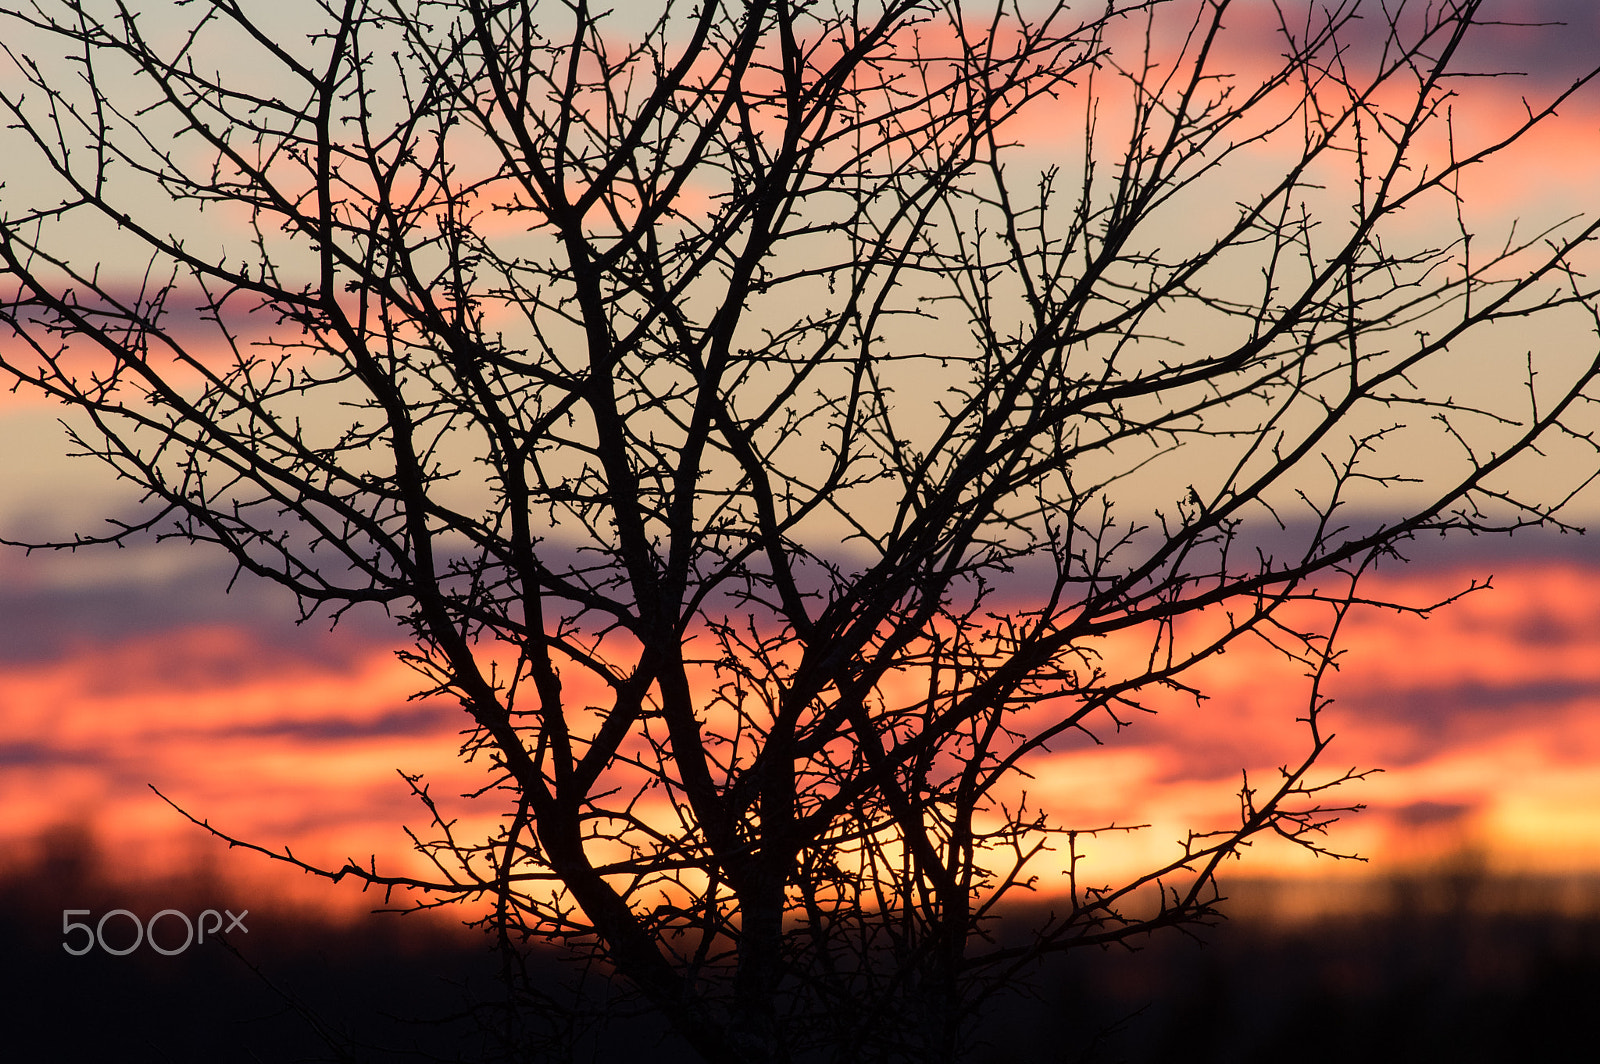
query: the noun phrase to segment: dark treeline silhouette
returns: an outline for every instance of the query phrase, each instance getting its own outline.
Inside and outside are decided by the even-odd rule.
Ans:
[[[1065,958],[998,1006],[977,1039],[969,1060],[1103,1064],[1169,1061],[1230,1062],[1448,1059],[1462,1062],[1551,1059],[1584,1033],[1589,1004],[1600,991],[1600,905],[1574,906],[1572,900],[1600,896],[1590,880],[1514,879],[1475,872],[1443,870],[1322,890],[1333,909],[1290,919],[1274,915],[1305,886],[1239,883],[1228,925]],[[117,1060],[120,1064],[214,1062],[512,1060],[493,1001],[499,962],[485,935],[407,914],[384,914],[349,923],[263,898],[248,899],[205,873],[141,886],[118,883],[102,866],[93,839],[80,831],[56,832],[35,863],[12,866],[0,882],[0,930],[8,946],[0,990],[15,1021],[8,1036],[10,1059],[62,1063]],[[125,957],[66,955],[60,931],[62,908],[127,909],[146,917],[164,907],[191,912],[221,906],[250,907],[249,934],[166,958],[144,947]],[[613,1017],[576,1040],[570,1060],[679,1062],[694,1058],[657,1020]],[[591,972],[591,1009],[604,1007],[604,973]],[[551,956],[542,978],[554,987],[563,962]]]
[[[13,862],[0,881],[0,931],[7,945],[2,992],[12,1018],[7,1059],[44,1062],[106,1061],[149,1062],[349,1060],[380,1061],[456,1057],[473,1046],[471,1017],[446,1021],[461,999],[451,988],[495,974],[474,936],[440,921],[374,917],[353,923],[226,883],[206,869],[147,883],[120,882],[88,831],[64,827],[43,838],[32,861]],[[83,932],[63,936],[63,910],[90,910],[90,924],[113,909],[126,909],[144,920],[168,908],[196,918],[208,908],[243,913],[245,928],[164,957],[144,943],[125,956],[110,956],[96,945],[82,956],[69,955],[62,942],[83,948]],[[113,949],[125,949],[134,939],[131,927],[121,916],[108,922],[104,934]],[[163,922],[161,942],[169,951],[180,948],[183,929],[171,918]]]

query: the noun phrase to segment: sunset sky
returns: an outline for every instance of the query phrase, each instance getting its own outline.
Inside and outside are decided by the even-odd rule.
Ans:
[[[331,633],[315,622],[295,629],[285,603],[246,584],[225,596],[226,569],[206,564],[117,571],[117,559],[54,557],[4,561],[0,608],[0,785],[5,849],[25,855],[39,836],[72,825],[89,826],[112,869],[133,879],[159,878],[194,861],[245,884],[261,881],[340,908],[371,903],[358,895],[267,870],[264,858],[222,850],[153,795],[149,785],[231,834],[331,866],[377,854],[382,868],[423,872],[399,825],[426,828],[426,817],[396,772],[424,773],[436,796],[469,822],[494,812],[455,798],[485,779],[453,756],[464,716],[447,703],[407,700],[414,678],[392,655],[396,642],[381,618],[354,618]],[[1334,742],[1324,769],[1381,768],[1383,772],[1346,788],[1346,798],[1368,808],[1336,824],[1327,845],[1369,858],[1367,865],[1311,858],[1282,844],[1260,843],[1235,870],[1237,874],[1310,877],[1391,874],[1464,858],[1505,873],[1600,873],[1600,564],[1587,537],[1418,550],[1414,563],[1378,574],[1371,589],[1420,603],[1438,600],[1492,574],[1494,585],[1426,618],[1377,612],[1360,615],[1347,631],[1348,655],[1331,689]],[[1294,716],[1305,700],[1304,682],[1264,647],[1234,648],[1204,671],[1209,702],[1138,721],[1120,735],[1055,755],[1036,775],[1032,796],[1078,823],[1152,824],[1138,833],[1087,845],[1088,858],[1107,878],[1166,852],[1187,827],[1225,826],[1236,813],[1241,769],[1261,784],[1301,748]]]
[[[401,634],[382,614],[354,611],[333,631],[322,618],[296,627],[292,602],[243,578],[230,591],[227,562],[194,546],[172,544],[71,554],[0,552],[0,849],[23,861],[50,834],[86,827],[115,873],[138,881],[205,864],[247,889],[293,893],[341,911],[372,905],[351,888],[316,885],[207,837],[153,793],[150,786],[227,833],[328,866],[375,856],[379,872],[426,872],[400,825],[426,830],[425,814],[397,772],[422,773],[445,808],[484,828],[502,811],[494,796],[471,804],[455,796],[484,785],[484,766],[462,764],[456,753],[465,716],[443,700],[410,700],[417,678],[395,658]],[[1600,494],[1592,485],[1569,513],[1593,535],[1520,534],[1511,539],[1413,543],[1410,565],[1389,564],[1372,575],[1368,595],[1427,605],[1492,578],[1492,585],[1426,617],[1373,609],[1352,617],[1328,717],[1337,736],[1323,771],[1381,769],[1333,797],[1367,809],[1339,820],[1326,846],[1369,859],[1365,864],[1320,858],[1266,841],[1248,851],[1238,874],[1303,878],[1380,875],[1465,860],[1502,873],[1600,873]],[[1089,877],[1109,880],[1161,857],[1187,829],[1226,826],[1237,814],[1241,771],[1263,784],[1301,751],[1305,679],[1263,645],[1239,645],[1201,670],[1206,698],[1062,750],[1035,766],[1031,797],[1074,823],[1150,826],[1086,843]],[[0,394],[0,536],[21,539],[84,530],[133,501],[89,462],[69,459],[55,410],[26,394]],[[1468,192],[1486,216],[1547,218],[1600,209],[1600,94],[1589,92],[1525,145],[1523,155]],[[1493,59],[1530,75],[1473,84],[1462,131],[1515,116],[1523,94],[1546,91],[1600,51],[1600,7],[1578,0],[1515,4],[1518,14],[1568,21],[1566,33],[1508,32]],[[1591,358],[1598,338],[1580,319],[1488,352],[1520,369],[1525,349]],[[1049,156],[1053,124],[1022,125],[1027,151]],[[1045,859],[1041,889],[1059,881],[1060,860]]]

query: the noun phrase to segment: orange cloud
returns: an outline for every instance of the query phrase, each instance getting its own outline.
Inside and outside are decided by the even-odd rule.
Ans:
[[[417,681],[380,639],[339,630],[275,644],[264,638],[270,619],[210,619],[157,631],[129,620],[25,656],[0,655],[0,793],[6,841],[15,846],[69,819],[93,823],[113,867],[130,879],[160,877],[208,852],[224,874],[251,889],[293,892],[331,906],[371,907],[373,898],[272,871],[258,855],[227,854],[149,792],[151,782],[190,811],[234,835],[332,867],[376,854],[380,870],[426,874],[399,826],[410,823],[427,838],[426,815],[395,770],[421,773],[466,837],[490,836],[508,799],[492,794],[472,803],[457,797],[489,782],[483,764],[463,765],[456,754],[467,719],[443,700],[407,701]],[[1469,847],[1504,870],[1600,872],[1600,566],[1534,558],[1499,566],[1493,591],[1471,595],[1427,619],[1374,610],[1352,616],[1326,722],[1338,736],[1321,769],[1332,776],[1351,766],[1386,770],[1346,789],[1334,804],[1367,803],[1367,812],[1340,820],[1328,845],[1370,857],[1376,870],[1391,871]],[[1305,671],[1264,645],[1243,641],[1190,676],[1207,700],[1172,699],[1120,731],[1073,737],[1036,761],[1017,789],[1061,827],[1151,826],[1079,839],[1081,881],[1110,882],[1171,857],[1187,831],[1226,827],[1237,821],[1241,771],[1259,788],[1304,754]],[[1367,592],[1406,601],[1434,602],[1466,586],[1470,570],[1420,566],[1375,576]],[[1252,847],[1242,868],[1248,873],[1292,876],[1348,874],[1286,845],[1264,842]],[[1063,845],[1038,865],[1043,890],[1058,889],[1070,858]],[[606,691],[575,674],[565,684],[575,703],[604,706]],[[656,797],[637,805],[639,815],[668,823],[672,810]]]

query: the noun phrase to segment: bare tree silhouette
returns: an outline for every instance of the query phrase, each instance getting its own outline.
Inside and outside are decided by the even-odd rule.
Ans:
[[[1049,955],[1203,920],[1215,913],[1219,863],[1264,832],[1319,850],[1352,771],[1315,775],[1340,620],[1364,599],[1359,577],[1419,535],[1564,525],[1559,507],[1594,466],[1594,354],[1542,348],[1532,322],[1596,323],[1596,290],[1580,270],[1600,224],[1588,217],[1490,233],[1466,186],[1594,78],[1592,70],[1489,134],[1452,123],[1471,42],[1503,30],[1479,2],[1140,0],[971,6],[952,0],[717,0],[599,13],[582,0],[325,0],[267,7],[217,0],[135,14],[120,5],[42,0],[5,10],[7,153],[34,168],[5,190],[1,363],[18,385],[65,403],[74,445],[147,493],[148,510],[69,547],[152,535],[226,549],[242,571],[293,590],[308,617],[375,603],[404,620],[424,692],[459,700],[470,729],[461,753],[494,765],[498,834],[463,838],[441,811],[418,844],[438,865],[429,881],[348,865],[321,874],[420,888],[432,902],[492,900],[488,924],[510,951],[543,940],[604,961],[708,1061],[957,1059],[981,1004]],[[1170,693],[1197,696],[1192,669],[1243,637],[1267,639],[1304,667],[1304,758],[1241,791],[1237,823],[1202,826],[1142,874],[1108,885],[1078,872],[1084,839],[1134,825],[1087,823],[1028,798],[1029,773],[1052,751],[1097,741]],[[1049,915],[1024,936],[988,934],[1049,852],[1065,866]],[[1530,473],[1546,454],[1571,483]]]

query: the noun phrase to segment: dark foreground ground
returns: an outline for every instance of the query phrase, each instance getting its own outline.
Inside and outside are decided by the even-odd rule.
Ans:
[[[1271,916],[1286,898],[1237,883],[1235,917],[1197,942],[1175,936],[1140,950],[1085,954],[1040,975],[1034,995],[1010,1003],[996,1014],[974,1062],[1150,1062],[1489,1061],[1561,1059],[1591,1038],[1593,1002],[1600,996],[1600,910],[1594,885],[1440,875],[1391,883],[1342,915],[1292,919]],[[382,915],[350,929],[320,925],[270,905],[251,905],[248,934],[231,936],[245,960],[214,941],[168,958],[143,947],[125,956],[69,956],[62,948],[62,908],[128,909],[146,917],[161,908],[226,907],[203,883],[189,883],[184,897],[122,894],[68,856],[0,883],[0,1010],[7,1027],[0,1058],[31,1064],[341,1060],[386,1062],[483,1058],[494,1035],[463,1004],[494,995],[496,962],[475,933],[457,935],[409,918]],[[684,1059],[645,1026],[623,1023],[575,1059],[663,1063]],[[118,917],[106,927],[115,947],[133,937]],[[169,919],[164,931],[168,949],[182,941],[182,927]]]

